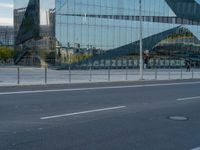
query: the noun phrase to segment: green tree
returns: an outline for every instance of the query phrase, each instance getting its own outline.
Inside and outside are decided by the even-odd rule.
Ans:
[[[12,48],[3,46],[0,46],[0,59],[2,59],[6,61],[6,60],[14,57],[14,50]]]

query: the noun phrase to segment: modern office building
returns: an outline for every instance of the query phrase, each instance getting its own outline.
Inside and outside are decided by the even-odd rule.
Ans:
[[[46,65],[45,62],[52,64],[55,63],[55,46],[56,48],[55,41],[55,12],[54,1],[52,5],[49,1],[47,5],[45,0],[14,0],[14,7],[15,5],[14,14],[14,22],[15,44],[15,50],[18,52],[16,56],[15,61],[16,64],[31,65]]]
[[[123,63],[125,58],[129,60],[138,59],[139,53],[140,25],[140,0],[56,0],[56,37],[62,47],[69,47],[71,50],[78,42],[81,49],[96,49],[104,52],[99,55],[94,55],[89,58],[76,62],[79,64],[98,61],[96,62],[112,65],[112,63]],[[177,59],[199,61],[200,59],[200,25],[200,5],[198,1],[192,0],[141,0],[142,4],[142,10],[141,15],[143,35],[143,49],[147,54],[144,53],[144,61],[147,62],[147,59],[154,57],[161,59],[165,59],[164,63],[169,65],[169,59]]]
[[[14,30],[12,26],[0,26],[0,46],[6,46],[13,47],[14,43]]]
[[[54,47],[49,48],[53,51],[57,50],[58,60],[63,49],[65,54],[71,53],[73,50],[74,57],[70,55],[70,59],[64,58],[67,64],[74,64],[78,65],[90,63],[100,65],[121,65],[126,64],[133,65],[135,61],[138,67],[140,31],[140,21],[142,21],[142,37],[144,56],[144,62],[149,64],[149,60],[153,58],[158,59],[163,59],[162,63],[166,65],[170,65],[170,60],[181,60],[200,61],[200,16],[200,3],[196,0],[141,0],[142,8],[140,12],[140,0],[48,0],[48,4],[46,0],[15,0],[15,9],[14,13],[15,19],[15,43],[16,47],[20,47],[22,52],[27,52],[27,47],[34,52],[41,48],[35,43],[45,37],[51,37]],[[30,43],[33,43],[30,49]],[[42,26],[44,30],[42,32]],[[59,61],[64,63],[65,61]]]

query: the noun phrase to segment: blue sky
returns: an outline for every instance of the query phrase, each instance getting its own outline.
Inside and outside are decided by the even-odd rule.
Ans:
[[[13,16],[12,18],[13,14],[13,0],[0,0],[0,25],[12,25],[13,23],[13,18],[12,20]]]

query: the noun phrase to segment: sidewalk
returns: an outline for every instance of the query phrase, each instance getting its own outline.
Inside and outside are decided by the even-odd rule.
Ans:
[[[58,70],[54,70],[48,69],[46,75],[45,73],[45,69],[43,68],[20,68],[20,72],[18,74],[17,68],[13,67],[5,68],[0,67],[0,86],[1,86],[17,85],[19,81],[20,85],[36,85],[45,84],[45,80],[48,84],[56,84],[73,83],[77,83],[100,82],[104,82],[109,81],[107,82],[124,81],[138,81],[140,77],[138,69],[131,69],[109,70]],[[186,72],[186,69],[147,69],[149,70],[144,70],[144,80],[164,80],[187,79],[200,79],[200,69],[191,69],[191,72]],[[46,80],[45,79],[46,76]]]

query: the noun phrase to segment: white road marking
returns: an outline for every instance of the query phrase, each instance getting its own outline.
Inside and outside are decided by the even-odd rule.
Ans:
[[[24,91],[8,92],[0,92],[0,95],[8,95],[21,94],[25,94],[42,93],[59,92],[66,92],[79,91],[96,90],[114,89],[133,88],[148,87],[153,87],[166,86],[181,85],[185,85],[200,84],[200,82],[183,82],[181,83],[172,83],[156,84],[152,84],[138,85],[122,86],[118,86],[102,87],[96,87],[86,88],[82,88],[66,89],[60,89],[46,90],[42,90],[28,91]]]
[[[44,117],[40,118],[42,120],[53,119],[57,118],[66,117],[78,115],[91,113],[98,112],[106,111],[113,110],[122,109],[127,107],[125,106],[116,106],[118,107],[113,107],[100,109],[92,110],[85,111],[72,113],[66,114],[57,115]]]
[[[178,101],[184,101],[191,100],[200,99],[200,96],[195,96],[197,97],[192,97],[180,98],[176,100]]]
[[[190,149],[193,150],[200,150],[200,147],[196,147],[198,148]]]

